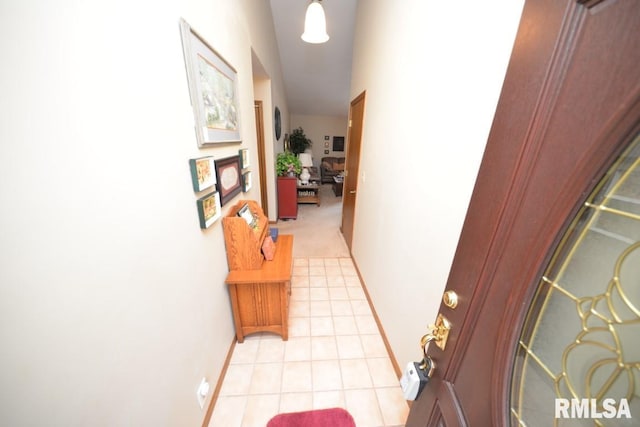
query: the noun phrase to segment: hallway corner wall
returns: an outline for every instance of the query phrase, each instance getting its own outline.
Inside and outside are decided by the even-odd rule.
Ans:
[[[419,339],[435,320],[493,118],[522,9],[523,2],[499,1],[461,4],[428,0],[409,0],[400,5],[383,0],[367,0],[358,3],[351,88],[351,99],[366,90],[366,100],[352,252],[399,365],[420,358]]]

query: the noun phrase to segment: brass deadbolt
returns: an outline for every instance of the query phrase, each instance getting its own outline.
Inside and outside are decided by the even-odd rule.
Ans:
[[[454,310],[457,306],[459,301],[457,293],[455,291],[449,290],[444,293],[443,298],[443,303],[448,307]]]

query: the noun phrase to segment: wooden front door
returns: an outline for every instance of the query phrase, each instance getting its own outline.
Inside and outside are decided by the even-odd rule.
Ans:
[[[358,179],[360,154],[362,139],[362,133],[364,116],[365,92],[363,92],[350,103],[348,140],[346,162],[345,168],[346,174],[343,185],[343,202],[341,232],[342,232],[350,252],[352,248],[352,242]]]
[[[451,331],[444,351],[431,342],[427,352],[436,364],[433,378],[412,406],[407,423],[407,427],[430,426],[490,426],[517,425],[510,407],[512,376],[518,371],[514,367],[522,325],[551,254],[582,203],[608,168],[640,130],[640,6],[638,0],[527,0],[492,128],[446,288],[458,295],[459,303],[454,309],[441,304],[440,311],[451,323]],[[425,319],[426,324],[436,319]]]

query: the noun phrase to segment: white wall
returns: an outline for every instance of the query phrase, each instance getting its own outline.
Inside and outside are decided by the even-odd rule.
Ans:
[[[277,222],[277,199],[275,165],[275,157],[277,153],[282,151],[284,134],[289,124],[289,109],[286,101],[279,54],[269,1],[243,0],[243,10],[246,15],[254,52],[253,62],[254,84],[254,98],[263,102],[263,123],[264,127],[266,176],[268,207],[268,216],[270,221]],[[280,140],[276,140],[274,119],[276,106],[281,110],[281,116],[282,130]],[[259,192],[256,200],[260,200]],[[267,38],[263,35],[272,35]]]
[[[319,167],[322,157],[328,156],[345,157],[346,155],[348,124],[348,117],[325,116],[311,115],[299,115],[293,114],[291,117],[291,130],[302,127],[306,136],[312,140],[312,153],[314,166]],[[345,151],[341,152],[333,152],[333,136],[341,136],[345,138]],[[329,142],[329,148],[325,148],[325,142]],[[324,136],[329,136],[329,140],[325,141]],[[324,153],[325,150],[329,150],[329,154]]]
[[[351,90],[351,100],[366,89],[366,100],[353,247],[354,258],[362,274],[398,362],[402,365],[411,360],[420,360],[419,339],[435,320],[492,120],[524,1],[496,0],[485,2],[445,2],[434,0],[405,0],[398,2],[383,0],[366,0],[358,4]]]
[[[0,342],[0,425],[97,426],[143,425],[168,426],[201,424],[206,412],[197,405],[196,390],[201,378],[206,376],[214,386],[235,333],[225,281],[227,268],[221,223],[203,232],[199,226],[187,160],[207,154],[219,158],[237,153],[240,147],[251,148],[253,165],[257,165],[251,63],[251,39],[275,37],[247,24],[251,3],[226,0],[182,0],[48,1],[26,0],[0,4],[0,49],[4,63],[0,70],[0,207]],[[181,15],[238,70],[242,145],[197,149],[178,24]],[[256,46],[256,51],[271,65],[270,53]],[[245,197],[260,199],[257,185]]]
[[[254,77],[254,95],[256,100],[262,100],[263,133],[265,148],[266,181],[267,185],[267,208],[266,212],[270,221],[277,221],[277,199],[275,166],[273,167],[276,150],[276,139],[273,130],[273,124],[274,120],[271,114],[272,107],[271,94],[271,80],[265,78],[258,80]]]

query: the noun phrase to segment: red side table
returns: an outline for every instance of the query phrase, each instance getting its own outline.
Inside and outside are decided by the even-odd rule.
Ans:
[[[278,202],[278,219],[296,219],[298,210],[297,197],[297,177],[278,177],[277,180]]]

